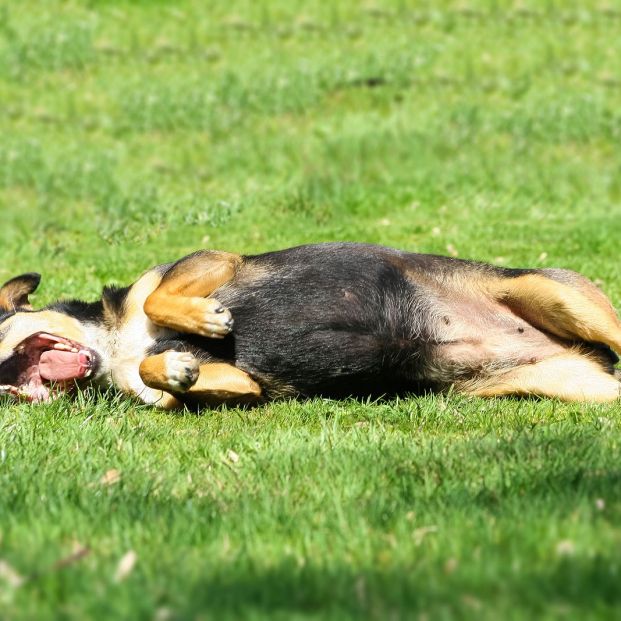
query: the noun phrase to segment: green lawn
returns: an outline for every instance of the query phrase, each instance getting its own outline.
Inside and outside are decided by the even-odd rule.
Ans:
[[[248,254],[312,241],[359,240],[520,266],[555,266],[576,269],[596,280],[621,307],[618,249],[621,232],[621,11],[614,2],[585,1],[355,2],[242,1],[216,2],[6,0],[0,11],[0,280],[31,269],[44,274],[36,305],[67,295],[94,298],[106,282],[128,283],[147,268],[205,246]],[[2,403],[0,422],[0,619],[218,620],[227,619],[561,619],[618,618],[621,608],[621,409],[617,406],[564,405],[559,402],[428,397],[376,403],[327,401],[285,402],[249,410],[223,409],[197,415],[164,413],[112,396],[83,395],[44,407]]]

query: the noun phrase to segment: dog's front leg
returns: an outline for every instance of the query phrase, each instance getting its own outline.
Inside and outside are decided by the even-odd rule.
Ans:
[[[244,399],[255,399],[261,396],[261,388],[247,373],[228,363],[209,363],[201,364],[191,353],[183,352],[170,351],[145,358],[140,365],[140,376],[145,385],[151,388],[179,395],[188,395],[192,400],[212,404],[216,402]]]
[[[190,389],[197,381],[200,369],[198,361],[191,353],[172,351],[167,351],[160,354],[149,356],[142,361],[139,368],[140,376],[145,385],[151,388],[170,392],[183,393]]]
[[[223,252],[203,251],[180,260],[164,275],[159,285],[147,298],[144,305],[144,311],[153,323],[182,332],[191,333],[213,338],[222,338],[232,330],[233,322],[230,312],[215,299],[208,297],[219,287],[233,278],[242,262],[242,258],[238,255]]]

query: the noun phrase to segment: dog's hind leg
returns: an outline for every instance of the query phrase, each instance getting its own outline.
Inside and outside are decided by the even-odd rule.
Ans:
[[[533,326],[566,340],[605,344],[617,354],[621,354],[621,323],[607,297],[591,282],[579,274],[566,270],[543,270],[514,277],[508,277],[493,281],[491,293],[496,300],[503,303]]]
[[[144,305],[144,312],[155,324],[182,332],[191,333],[214,338],[222,338],[231,331],[233,322],[230,312],[215,299],[207,297],[219,287],[233,278],[242,262],[242,258],[238,255],[223,252],[201,251],[179,261],[166,272],[157,288],[147,298]]]
[[[209,363],[200,365],[198,381],[185,393],[194,399],[205,402],[235,400],[255,400],[261,396],[261,388],[248,374],[232,365],[224,363]]]
[[[567,401],[598,402],[611,402],[621,397],[621,385],[618,379],[606,371],[598,361],[578,352],[569,352],[551,357],[532,364],[519,366],[502,374],[455,385],[457,391],[476,396],[487,397],[512,395],[552,397]]]
[[[141,362],[140,369],[140,377],[146,386],[180,395],[188,395],[194,400],[212,403],[245,398],[258,398],[261,394],[261,388],[247,373],[227,363],[211,363],[199,364],[198,360],[190,353],[184,352],[170,351],[148,357]]]

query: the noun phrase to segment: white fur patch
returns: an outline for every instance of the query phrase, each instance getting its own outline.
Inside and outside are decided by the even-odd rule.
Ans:
[[[169,351],[164,354],[166,378],[170,388],[176,392],[182,392],[186,391],[195,383],[198,378],[199,372],[199,363],[192,353],[186,352]]]
[[[170,330],[157,326],[149,320],[143,309],[146,298],[154,291],[161,281],[161,275],[154,270],[145,274],[133,285],[128,294],[125,304],[126,312],[121,325],[112,329],[109,342],[111,381],[121,390],[135,395],[147,403],[155,403],[163,397],[164,393],[147,387],[142,381],[139,374],[139,366],[149,348],[154,345],[157,339],[172,334]]]

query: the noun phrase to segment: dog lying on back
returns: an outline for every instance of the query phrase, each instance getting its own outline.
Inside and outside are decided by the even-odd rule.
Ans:
[[[620,384],[613,367],[621,350],[621,324],[606,296],[584,276],[562,269],[508,269],[438,256],[417,254],[364,244],[336,243],[305,246],[253,256],[201,250],[174,263],[153,267],[128,288],[105,288],[98,302],[62,301],[34,311],[27,299],[40,283],[38,274],[26,274],[8,281],[0,290],[0,390],[31,401],[46,401],[78,384],[113,385],[124,392],[164,408],[221,404],[225,402],[258,402],[285,396],[326,396],[373,395],[452,390],[475,396],[528,395],[555,397],[569,401],[612,401],[620,397]]]

